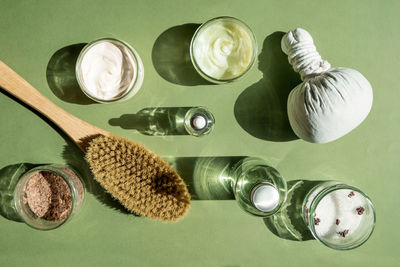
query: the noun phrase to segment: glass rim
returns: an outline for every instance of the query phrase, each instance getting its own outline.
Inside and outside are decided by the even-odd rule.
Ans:
[[[53,227],[47,228],[43,228],[37,227],[30,223],[25,220],[24,216],[21,216],[23,220],[28,226],[33,228],[37,230],[41,230],[44,231],[57,229],[63,225],[68,222],[72,215],[75,208],[76,202],[74,194],[73,195],[74,190],[69,183],[65,177],[63,173],[59,172],[58,170],[52,169],[52,167],[67,168],[72,171],[78,178],[82,184],[83,189],[85,193],[85,185],[83,180],[81,176],[74,170],[67,166],[54,164],[48,164],[46,165],[38,166],[28,171],[22,175],[14,191],[14,203],[15,207],[20,207],[22,211],[22,209],[20,192],[16,191],[23,185],[25,187],[27,182],[30,180],[30,176],[34,173],[42,171],[46,171],[51,172],[56,174],[64,180],[68,187],[71,193],[71,197],[72,205],[67,217],[62,221],[58,224]],[[22,180],[26,179],[26,181]]]
[[[325,188],[319,192],[317,194],[311,202],[308,214],[308,224],[311,229],[310,230],[314,238],[326,246],[338,250],[350,250],[359,247],[365,243],[371,236],[374,231],[376,223],[376,213],[375,208],[370,198],[362,191],[357,187],[341,183],[336,183]],[[372,226],[368,234],[365,238],[360,241],[355,241],[354,245],[350,245],[344,246],[336,245],[329,242],[325,241],[316,234],[316,230],[313,221],[313,215],[318,205],[323,198],[327,195],[332,192],[341,189],[347,189],[355,191],[363,196],[368,204],[371,208],[372,212],[373,220]],[[306,197],[306,200],[309,195],[309,193]]]
[[[191,40],[190,45],[190,55],[191,61],[193,65],[196,70],[202,77],[208,81],[218,84],[229,83],[237,80],[245,76],[248,72],[254,65],[257,57],[258,49],[257,41],[254,33],[248,25],[241,20],[234,17],[228,16],[220,16],[211,19],[201,24],[196,30]],[[253,55],[250,63],[244,71],[239,75],[232,78],[226,79],[218,79],[211,76],[205,73],[198,65],[194,56],[193,48],[195,40],[199,33],[209,25],[213,23],[218,20],[230,20],[241,25],[248,33],[252,41],[252,49]]]
[[[75,74],[76,78],[81,90],[86,96],[95,101],[101,103],[112,103],[120,101],[124,99],[135,87],[137,83],[139,78],[140,68],[140,64],[137,63],[141,60],[136,51],[126,42],[115,38],[107,37],[98,39],[94,40],[88,43],[83,47],[78,56],[75,67]],[[89,93],[84,82],[80,74],[80,70],[82,61],[84,57],[91,47],[95,46],[93,45],[107,41],[108,41],[120,44],[127,48],[131,54],[133,56],[137,74],[134,79],[131,83],[129,88],[120,96],[115,98],[109,99],[102,99],[95,96]]]

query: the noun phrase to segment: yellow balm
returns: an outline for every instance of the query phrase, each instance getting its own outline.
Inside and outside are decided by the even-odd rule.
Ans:
[[[212,82],[219,83],[230,82],[244,75],[250,69],[254,62],[257,51],[256,41],[254,35],[249,27],[239,20],[229,17],[220,17],[211,20],[201,25],[193,36],[191,44],[191,58],[194,66],[201,76]]]

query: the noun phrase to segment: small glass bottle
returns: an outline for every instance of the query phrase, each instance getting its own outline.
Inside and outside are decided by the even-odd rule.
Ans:
[[[240,207],[252,215],[263,217],[269,216],[275,213],[279,210],[286,199],[287,189],[286,181],[282,177],[277,170],[267,165],[265,161],[262,159],[254,157],[246,157],[234,165],[229,172],[229,176],[233,178],[232,188],[236,199]]]
[[[58,165],[46,165],[36,167],[23,174],[16,186],[14,192],[14,203],[17,213],[26,224],[36,229],[43,230],[49,230],[57,228],[69,221],[80,208],[83,202],[85,193],[84,185],[83,181],[77,172],[66,166]]]
[[[218,157],[214,158],[200,158],[197,162],[193,172],[194,177],[193,188],[195,195],[203,199],[231,199],[235,198],[241,208],[247,212],[255,216],[266,217],[275,213],[279,210],[286,199],[287,186],[285,181],[278,172],[277,170],[271,167],[262,159],[254,157]]]
[[[125,114],[118,118],[114,118],[109,121],[111,125],[116,126],[118,125],[125,129],[134,129],[143,134],[153,136],[187,135],[191,135],[197,137],[203,136],[209,134],[213,128],[215,123],[214,115],[204,107],[158,107],[156,108],[145,108],[139,111],[135,114]]]

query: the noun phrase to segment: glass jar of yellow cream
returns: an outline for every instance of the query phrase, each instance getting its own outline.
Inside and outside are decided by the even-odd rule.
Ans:
[[[190,54],[193,65],[200,75],[207,80],[214,83],[225,83],[234,81],[240,78],[247,73],[254,63],[257,53],[257,45],[255,37],[250,28],[244,22],[232,17],[217,17],[204,23],[197,29],[191,41],[190,50]]]

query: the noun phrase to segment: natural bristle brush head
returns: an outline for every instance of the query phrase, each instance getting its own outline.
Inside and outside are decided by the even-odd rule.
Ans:
[[[86,159],[90,166],[96,180],[115,198],[130,211],[136,214],[163,221],[176,221],[184,217],[188,211],[190,206],[190,195],[183,180],[166,161],[141,145],[120,137],[111,135],[112,136],[98,136],[93,138],[86,147]]]

